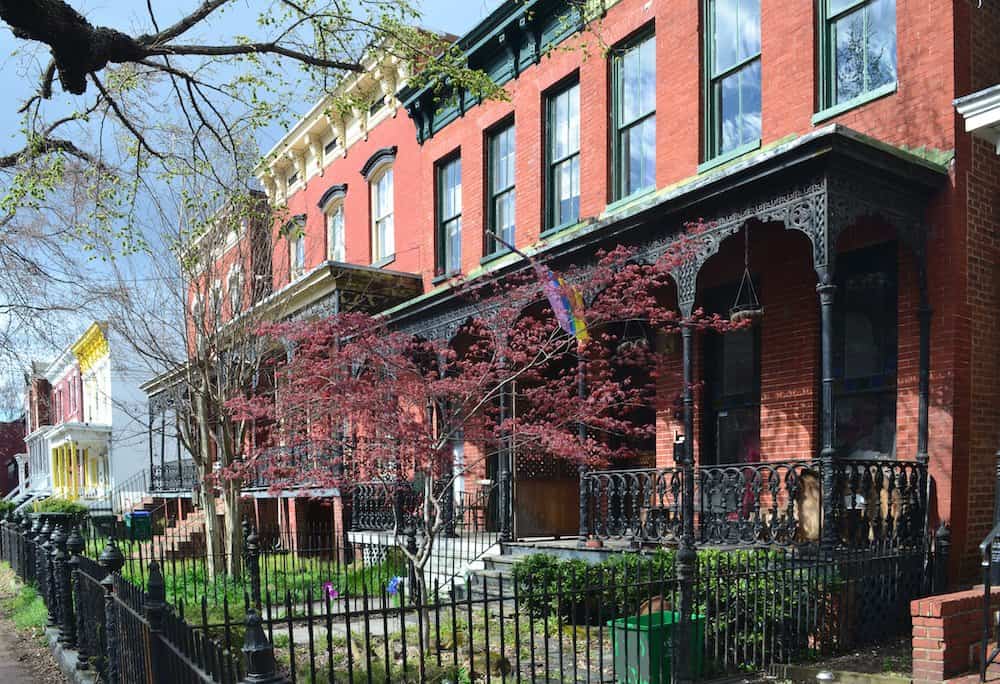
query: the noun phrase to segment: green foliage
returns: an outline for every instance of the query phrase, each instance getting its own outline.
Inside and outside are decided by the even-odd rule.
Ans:
[[[62,513],[84,516],[89,510],[85,505],[65,499],[57,497],[50,497],[43,500],[36,505],[35,511],[41,513]]]
[[[13,501],[0,500],[0,517],[4,516],[8,514],[14,510],[16,506]]]
[[[5,607],[5,611],[10,615],[17,629],[24,630],[44,631],[48,616],[48,612],[43,600],[33,586],[26,586],[10,601],[10,605]]]
[[[532,617],[543,617],[555,612],[575,623],[611,617],[636,610],[643,601],[664,591],[669,593],[674,574],[674,551],[665,549],[659,549],[649,554],[625,553],[611,556],[598,564],[589,564],[580,559],[562,559],[546,554],[532,554],[514,566],[514,577],[518,585],[519,596]]]

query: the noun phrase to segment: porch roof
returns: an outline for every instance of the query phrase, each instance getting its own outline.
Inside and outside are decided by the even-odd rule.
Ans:
[[[926,234],[924,211],[928,199],[945,182],[953,152],[927,149],[903,150],[835,123],[795,138],[782,140],[747,156],[662,189],[609,205],[601,215],[548,235],[524,252],[552,261],[592,260],[596,250],[615,242],[637,246],[640,252],[654,258],[678,237],[687,221],[702,218],[719,226],[706,235],[705,259],[715,253],[721,240],[736,231],[749,219],[784,220],[787,227],[806,231],[814,247],[816,269],[832,266],[836,239],[842,229],[864,214],[881,214],[902,230],[918,249]],[[459,303],[457,286],[448,284],[384,312],[397,327],[428,337],[452,336],[473,310]],[[509,254],[468,275],[468,281],[489,274],[512,273],[529,267],[517,254]],[[693,301],[693,283],[679,282],[688,275],[677,274],[680,295]],[[700,262],[692,270],[695,276]]]
[[[111,436],[111,426],[103,424],[95,424],[79,422],[68,422],[54,426],[48,434],[49,446],[54,447],[71,442],[78,443],[83,445],[106,446]]]

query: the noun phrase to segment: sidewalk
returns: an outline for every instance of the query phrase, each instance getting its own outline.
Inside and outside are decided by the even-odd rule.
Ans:
[[[58,676],[55,671],[45,680],[39,679],[37,675],[28,664],[33,655],[23,650],[23,646],[12,632],[5,629],[0,629],[0,681],[4,684],[42,684],[46,682],[56,683],[65,681],[60,674]]]

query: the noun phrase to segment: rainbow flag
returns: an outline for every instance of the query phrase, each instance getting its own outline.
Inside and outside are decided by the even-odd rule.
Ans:
[[[576,287],[567,284],[563,278],[555,275],[550,269],[544,268],[532,259],[532,264],[542,284],[543,290],[549,302],[560,328],[570,335],[576,338],[578,344],[582,344],[589,339],[584,313],[584,308],[582,296]]]
[[[551,270],[543,266],[530,256],[503,240],[500,236],[490,233],[498,242],[529,262],[537,275],[559,325],[566,333],[576,338],[579,346],[590,339],[584,316],[584,305],[582,296],[577,288],[566,283],[564,279],[555,275]]]

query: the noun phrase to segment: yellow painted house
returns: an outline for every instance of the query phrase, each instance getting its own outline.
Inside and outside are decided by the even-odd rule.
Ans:
[[[34,364],[28,379],[27,395],[29,423],[26,443],[28,454],[21,482],[26,483],[16,502],[23,507],[50,495],[84,503],[96,509],[108,506],[115,487],[143,468],[147,451],[145,395],[139,390],[142,370],[126,362],[129,356],[124,345],[115,346],[107,324],[94,322],[50,364]]]

